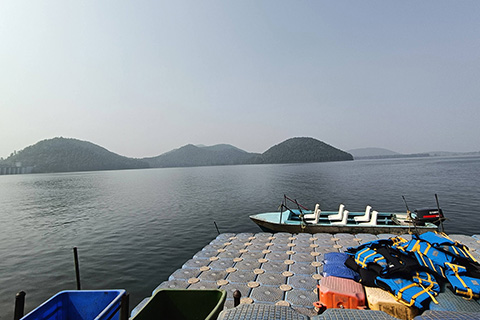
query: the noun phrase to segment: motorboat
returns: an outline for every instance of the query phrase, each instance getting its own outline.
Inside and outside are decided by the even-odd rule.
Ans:
[[[364,212],[351,212],[347,210],[344,204],[340,204],[338,210],[332,211],[325,211],[321,210],[320,205],[316,204],[314,210],[310,210],[296,201],[284,195],[284,200],[281,205],[279,211],[262,213],[251,215],[250,219],[256,223],[263,231],[270,232],[309,233],[349,233],[356,234],[360,233],[383,234],[394,234],[421,233],[438,230],[439,227],[444,228],[442,223],[445,219],[442,211],[439,207],[431,209],[428,208],[418,209],[413,212],[407,209],[406,213],[382,212],[376,211],[369,205],[367,205]],[[297,208],[292,208],[291,202]]]

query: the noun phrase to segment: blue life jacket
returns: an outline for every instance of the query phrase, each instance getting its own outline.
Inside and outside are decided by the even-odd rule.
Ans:
[[[414,235],[412,240],[406,243],[396,245],[397,249],[414,254],[420,265],[432,271],[437,275],[447,279],[453,287],[455,293],[463,296],[469,299],[480,297],[480,265],[470,253],[467,246],[450,239],[447,235],[435,232],[428,232],[421,235]]]
[[[428,232],[418,236],[418,238],[428,242],[434,247],[452,254],[456,257],[462,259],[466,259],[473,262],[477,262],[475,258],[471,255],[467,246],[451,239],[444,233],[432,232]]]
[[[408,306],[414,306],[420,309],[424,309],[428,307],[430,301],[432,300],[437,303],[434,297],[440,292],[440,287],[433,276],[425,272],[414,272],[414,275],[411,280],[404,278],[391,278],[377,277],[376,284],[380,287],[392,293],[396,300]]]

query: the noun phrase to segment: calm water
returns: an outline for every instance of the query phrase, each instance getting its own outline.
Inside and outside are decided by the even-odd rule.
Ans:
[[[310,208],[318,201],[323,209],[335,209],[341,201],[349,211],[363,211],[366,203],[379,211],[405,211],[401,194],[406,196],[411,208],[435,205],[434,193],[438,194],[442,208],[447,216],[446,231],[450,233],[478,234],[480,225],[479,213],[480,203],[480,157],[437,158],[373,160],[333,163],[234,166],[160,169],[80,173],[0,176],[0,319],[12,319],[15,292],[22,290],[27,292],[26,312],[61,290],[75,288],[72,247],[79,247],[82,289],[124,288],[131,293],[131,306],[135,305],[199,250],[216,237],[215,220],[221,232],[260,232],[259,228],[248,219],[249,214],[276,210],[285,192]]]

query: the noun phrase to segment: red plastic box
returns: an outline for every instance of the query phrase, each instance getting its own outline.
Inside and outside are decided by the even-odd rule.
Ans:
[[[314,306],[319,309],[324,308],[334,308],[357,309],[362,309],[366,308],[365,301],[366,301],[363,286],[359,283],[353,280],[330,276],[329,276],[321,279],[321,284],[317,286],[318,288],[319,301],[315,302]]]

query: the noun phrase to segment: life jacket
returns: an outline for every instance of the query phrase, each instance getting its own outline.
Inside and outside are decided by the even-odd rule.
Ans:
[[[414,235],[411,241],[401,244],[394,245],[398,250],[414,254],[419,264],[433,272],[437,275],[447,279],[453,287],[455,293],[469,299],[480,297],[480,265],[470,253],[467,246],[454,241],[444,234],[435,232],[428,232],[421,235]]]
[[[402,277],[394,278],[376,277],[376,285],[392,293],[396,300],[408,306],[414,306],[420,309],[426,309],[432,299],[436,303],[435,297],[440,291],[440,287],[438,283],[432,275],[423,271],[419,272],[415,271],[411,279],[402,278]]]
[[[347,251],[351,256],[350,261],[346,262],[353,270],[357,269],[356,265],[362,269],[372,270],[377,275],[391,275],[397,273],[409,273],[414,268],[418,266],[418,262],[406,253],[395,248],[395,245],[400,245],[405,243],[408,241],[400,237],[396,237],[394,238],[371,241],[356,247],[348,248]]]
[[[375,240],[353,248],[348,248],[347,252],[351,255],[345,264],[359,273],[361,277],[360,283],[369,286],[378,286],[389,292],[400,302],[408,306],[413,306],[423,309],[427,307],[431,300],[435,301],[434,297],[438,294],[440,288],[434,276],[425,271],[419,270],[421,267],[416,259],[403,250],[396,248],[409,242],[400,236],[386,240]]]
[[[472,262],[477,262],[477,260],[471,255],[467,246],[461,243],[455,241],[448,237],[445,233],[432,232],[428,232],[418,236],[418,238],[428,242],[434,247],[444,251],[450,253],[456,257],[456,258],[461,260],[465,259]]]
[[[463,266],[450,263],[446,263],[447,268],[445,272],[447,280],[449,281],[453,288],[455,293],[469,299],[475,298],[476,299],[480,297],[480,279],[468,276],[467,268]]]

